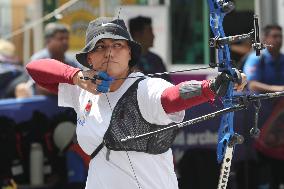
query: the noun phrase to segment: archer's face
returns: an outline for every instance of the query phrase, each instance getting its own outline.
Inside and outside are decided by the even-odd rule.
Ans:
[[[129,61],[131,58],[131,50],[126,40],[103,39],[102,39],[97,42],[93,51],[87,54],[87,58],[88,64],[92,65],[94,70],[99,71],[104,71],[108,73],[111,77],[118,78],[123,77],[127,77],[127,76],[129,72]]]

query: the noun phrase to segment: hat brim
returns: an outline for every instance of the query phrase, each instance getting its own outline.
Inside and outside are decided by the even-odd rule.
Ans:
[[[89,66],[89,64],[87,62],[87,53],[91,52],[95,47],[96,43],[101,39],[111,39],[122,40],[126,40],[128,43],[131,49],[131,60],[136,62],[140,56],[141,54],[141,48],[140,44],[135,41],[131,40],[128,39],[122,36],[113,34],[111,33],[104,33],[93,38],[80,52],[76,54],[76,58],[79,63],[88,68]]]

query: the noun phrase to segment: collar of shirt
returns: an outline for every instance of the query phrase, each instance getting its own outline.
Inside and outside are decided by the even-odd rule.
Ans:
[[[278,61],[283,62],[284,60],[284,56],[281,52],[279,56],[279,57],[276,58],[272,57],[272,56],[268,50],[266,49],[263,50],[263,55],[261,56],[264,56],[265,64],[275,64],[275,62],[280,62]]]

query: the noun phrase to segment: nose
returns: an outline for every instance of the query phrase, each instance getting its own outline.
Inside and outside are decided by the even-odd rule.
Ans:
[[[105,52],[105,56],[103,57],[108,58],[110,58],[108,59],[112,58],[112,50],[111,46],[107,46]]]

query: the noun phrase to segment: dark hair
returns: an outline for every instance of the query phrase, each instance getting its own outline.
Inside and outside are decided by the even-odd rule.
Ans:
[[[129,30],[132,37],[135,32],[143,31],[142,30],[144,29],[145,25],[151,25],[152,23],[152,21],[150,17],[138,16],[139,17],[131,18],[129,21]]]
[[[272,29],[273,30],[275,29],[281,31],[282,33],[282,27],[276,24],[272,24],[274,25],[268,25],[263,28],[263,32],[264,36],[268,36]]]
[[[60,32],[69,33],[69,29],[64,24],[54,23],[49,23],[45,26],[44,35],[45,33],[45,38],[46,40],[52,37],[58,32]]]

